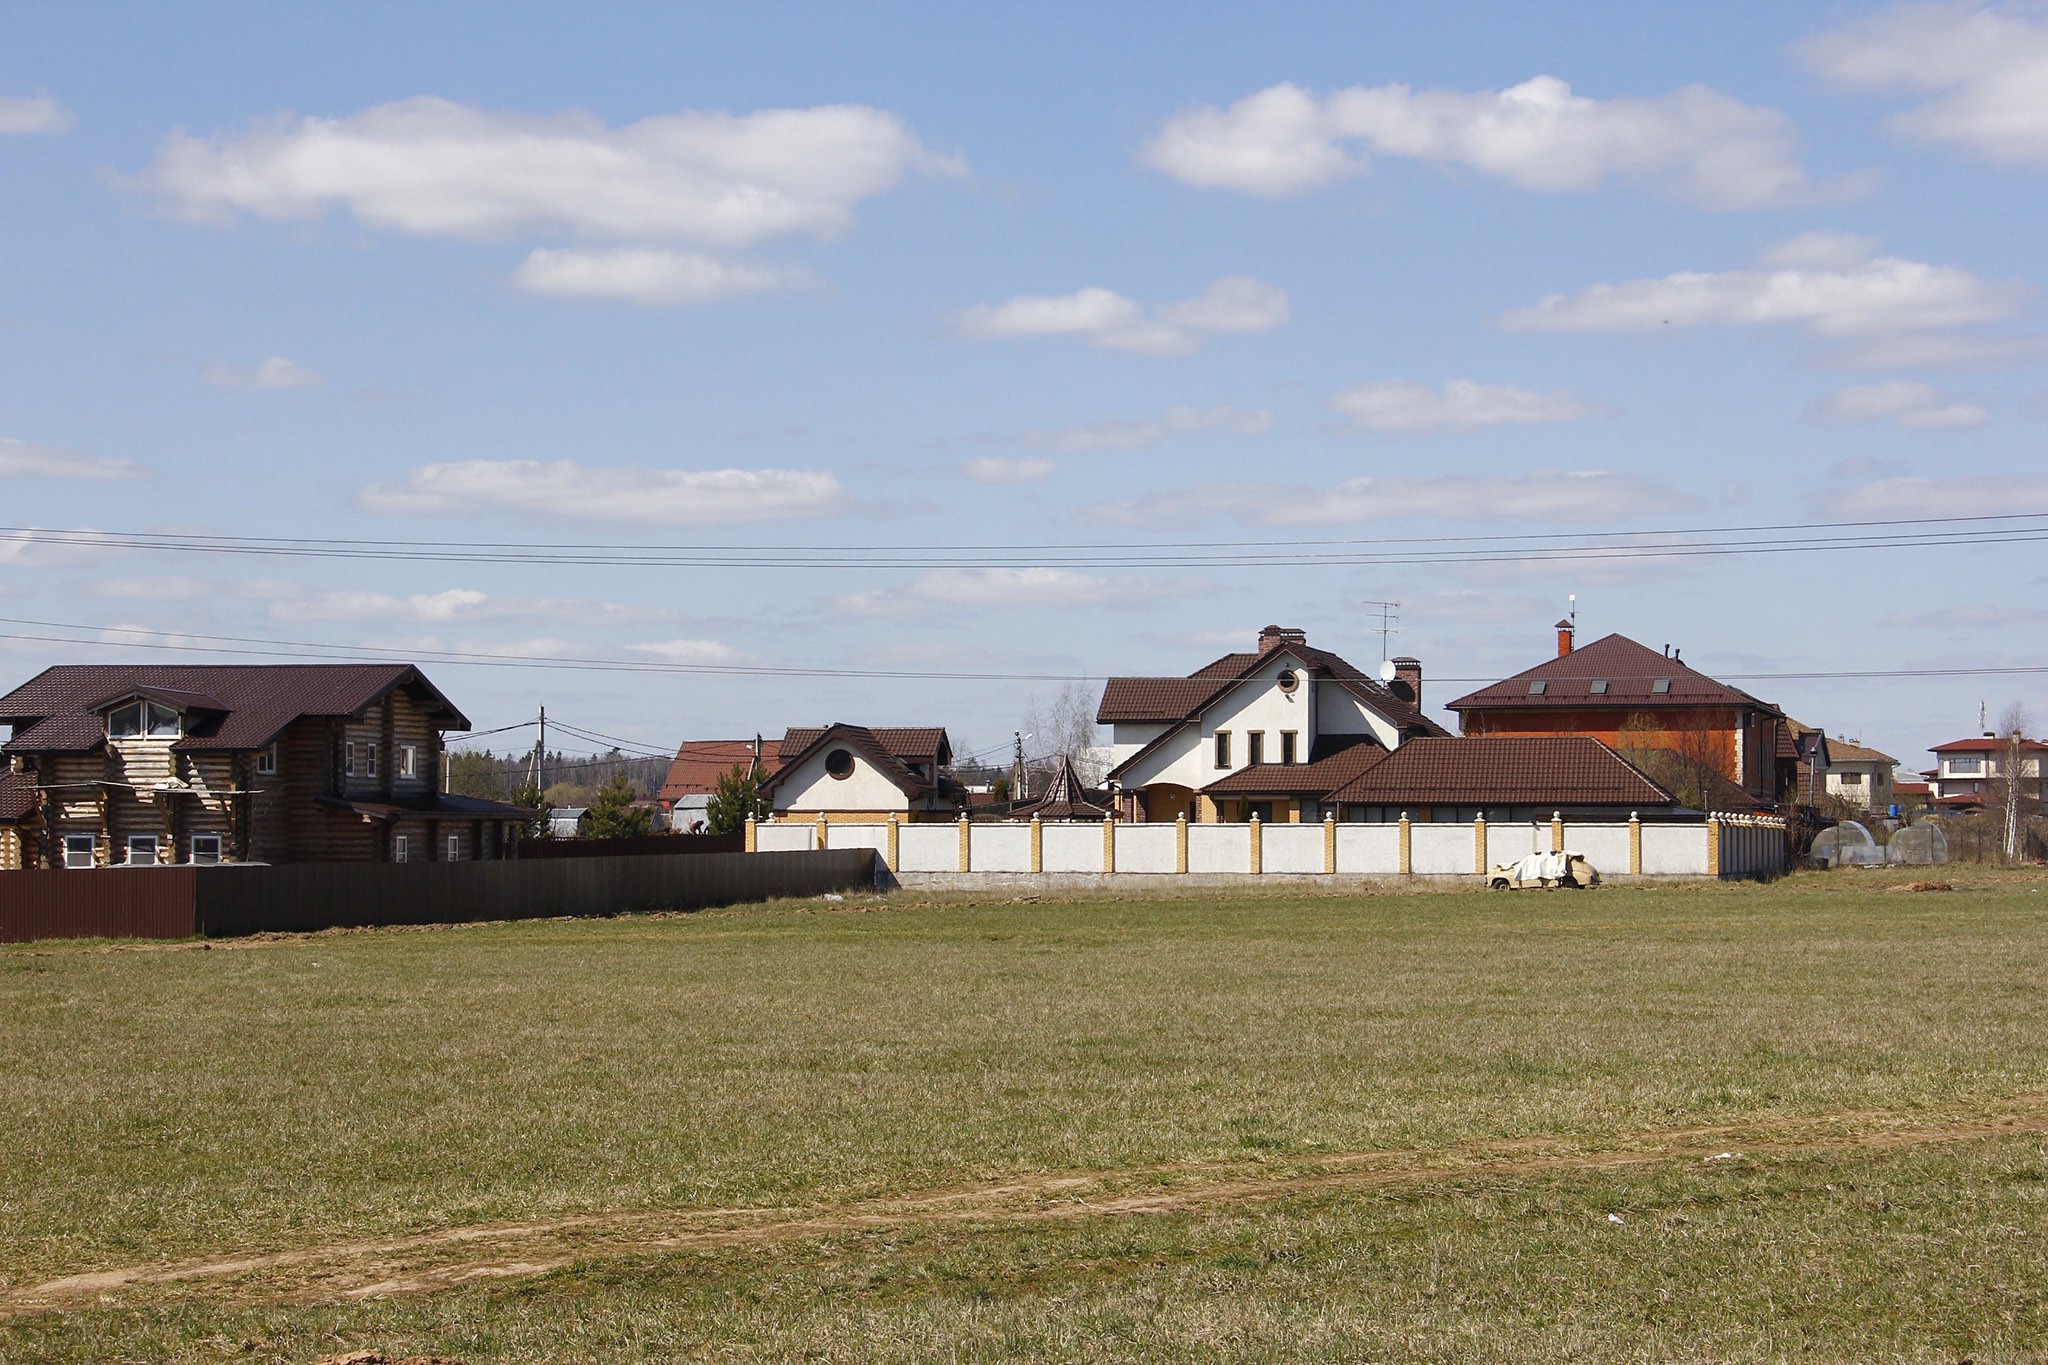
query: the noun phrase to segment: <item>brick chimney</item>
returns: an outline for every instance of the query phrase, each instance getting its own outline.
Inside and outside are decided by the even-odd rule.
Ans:
[[[1273,647],[1285,643],[1306,645],[1306,631],[1299,628],[1287,628],[1276,625],[1268,625],[1261,629],[1258,641],[1258,651],[1262,654]]]
[[[1569,619],[1562,619],[1556,623],[1557,639],[1557,657],[1563,657],[1573,652],[1575,629],[1573,622]]]
[[[1388,690],[1395,696],[1420,709],[1422,702],[1422,667],[1418,659],[1408,656],[1400,656],[1391,660],[1395,670],[1395,676],[1388,684]]]

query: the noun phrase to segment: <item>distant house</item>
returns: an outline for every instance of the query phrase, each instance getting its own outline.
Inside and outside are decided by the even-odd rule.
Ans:
[[[441,792],[439,782],[443,731],[469,729],[468,720],[411,664],[332,664],[287,665],[94,665],[53,667],[0,698],[0,723],[13,727],[3,752],[35,788],[34,862],[71,868],[180,863],[465,860],[509,856],[527,809]]]
[[[549,810],[546,821],[548,837],[552,839],[573,839],[583,837],[589,817],[589,809],[585,807],[559,807]]]
[[[1894,780],[1895,758],[1876,749],[1842,740],[1832,740],[1828,746],[1829,759],[1825,774],[1826,788],[1829,794],[1871,811],[1884,812],[1898,800]]]
[[[1781,782],[1780,753],[1786,718],[1777,707],[1687,667],[1675,653],[1654,650],[1616,633],[1575,649],[1573,625],[1559,622],[1556,657],[1446,704],[1460,716],[1462,733],[1472,737],[1592,737],[1621,752],[1667,750],[1738,785],[1762,805],[1776,802]]]
[[[1777,731],[1777,802],[1784,806],[1816,806],[1821,797],[1830,793],[1829,779],[1832,770],[1833,744],[1821,729],[1787,717]]]
[[[892,814],[905,821],[958,818],[966,793],[948,771],[954,754],[943,727],[868,727],[837,722],[826,727],[789,729],[776,747],[776,770],[761,784],[777,818],[861,822],[885,821]]]
[[[751,740],[685,740],[678,749],[657,799],[667,808],[670,824],[677,831],[688,831],[694,822],[706,819],[708,804],[719,780],[739,768],[765,777],[778,764],[771,750],[764,761],[764,746],[758,736]]]
[[[1941,809],[1966,810],[1988,806],[1998,797],[2005,777],[2005,739],[1988,732],[1980,736],[1937,745],[1931,751],[1938,760],[1930,780],[1934,805]],[[2037,814],[2042,808],[2043,791],[2042,756],[2048,753],[2048,744],[2026,739],[2022,744],[2018,785],[2024,812]]]
[[[1413,659],[1396,659],[1387,680],[1375,680],[1335,654],[1309,645],[1302,629],[1267,626],[1253,651],[1225,655],[1185,677],[1112,677],[1106,685],[1095,719],[1111,728],[1113,765],[1108,774],[1123,820],[1212,822],[1316,820],[1333,793],[1373,762],[1412,738],[1446,735],[1421,713],[1421,665]]]

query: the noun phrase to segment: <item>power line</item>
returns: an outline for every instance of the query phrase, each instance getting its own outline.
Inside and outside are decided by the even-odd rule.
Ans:
[[[1107,675],[1096,673],[1060,674],[839,668],[824,666],[716,665],[448,650],[405,650],[384,646],[362,646],[207,635],[190,632],[162,632],[172,640],[220,642],[194,643],[0,632],[0,639],[91,646],[333,661],[336,655],[381,655],[467,666],[746,677],[859,678],[925,681],[1023,682],[1101,682]],[[1988,665],[1976,667],[1728,672],[1714,675],[1730,681],[1876,680],[1906,678],[2020,676],[2048,674],[2048,665]],[[30,625],[66,631],[144,633],[141,628],[0,618],[0,624]],[[1498,677],[1437,677],[1426,679],[1434,684],[1486,684],[1501,681]],[[1553,681],[1593,681],[1606,675],[1590,673],[1583,675],[1550,675]],[[600,735],[597,742],[617,742]]]

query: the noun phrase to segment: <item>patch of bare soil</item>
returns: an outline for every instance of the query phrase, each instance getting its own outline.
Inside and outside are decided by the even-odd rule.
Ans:
[[[562,1218],[448,1228],[413,1235],[286,1250],[94,1270],[0,1292],[0,1318],[63,1311],[203,1286],[209,1299],[228,1303],[331,1302],[427,1291],[476,1281],[526,1277],[587,1262],[669,1250],[717,1250],[920,1226],[1145,1216],[1308,1194],[1479,1178],[1512,1179],[1680,1162],[1752,1161],[1834,1151],[1898,1149],[2048,1133],[2048,1095],[2002,1101],[1997,1112],[1930,1117],[1858,1111],[1737,1125],[1681,1127],[1643,1131],[1594,1148],[1569,1139],[1538,1137],[1424,1149],[1333,1154],[1295,1162],[1284,1168],[1247,1163],[1182,1163],[1121,1170],[1032,1173],[997,1182],[808,1209],[742,1208],[616,1211]],[[428,1358],[386,1359],[372,1352],[331,1358],[325,1365],[420,1365]]]

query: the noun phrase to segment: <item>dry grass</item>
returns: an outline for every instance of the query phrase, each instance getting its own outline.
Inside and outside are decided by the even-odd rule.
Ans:
[[[1909,877],[1794,878],[1771,887],[1614,888],[1594,894],[1355,896],[1318,888],[990,904],[959,896],[786,905],[694,916],[321,935],[204,951],[108,952],[86,948],[0,952],[1,1275],[8,1284],[149,1259],[283,1249],[486,1222],[614,1211],[834,1204],[1035,1172],[1217,1162],[1302,1171],[1333,1154],[1539,1137],[1563,1148],[1687,1123],[1761,1125],[1830,1113],[1933,1114],[2048,1093],[2048,881],[2037,874],[1942,872],[1953,894],[1886,893]],[[1745,1169],[1563,1174],[1129,1219],[1069,1220],[1057,1229],[959,1225],[818,1238],[770,1248],[595,1262],[531,1280],[344,1307],[257,1307],[194,1289],[124,1308],[0,1323],[0,1359],[97,1358],[91,1342],[143,1359],[309,1358],[333,1340],[492,1359],[639,1359],[717,1349],[734,1358],[998,1358],[1661,1357],[2040,1352],[2040,1244],[2004,1230],[2041,1226],[2041,1141],[2021,1136],[1952,1150],[1790,1157]],[[1587,1210],[1678,1209],[1616,1229]]]

